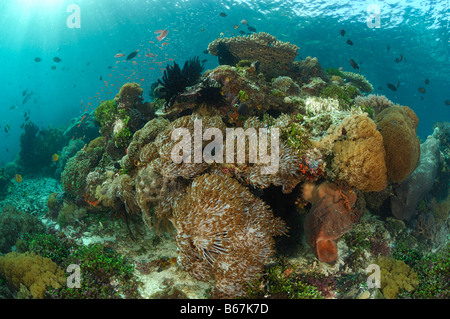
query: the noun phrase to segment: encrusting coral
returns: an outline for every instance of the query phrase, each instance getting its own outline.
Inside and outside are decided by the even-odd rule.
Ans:
[[[269,262],[274,252],[274,242],[273,237],[285,234],[286,230],[285,223],[279,218],[274,217],[269,207],[261,200],[253,196],[247,189],[231,178],[215,175],[205,174],[195,178],[183,197],[175,203],[173,223],[177,231],[176,242],[179,253],[178,261],[182,268],[189,272],[195,278],[205,281],[213,278],[219,291],[230,296],[242,296],[244,292],[243,284],[255,278],[265,264]]]
[[[394,106],[385,109],[376,116],[376,122],[383,137],[383,142],[386,153],[386,163],[388,180],[394,183],[399,183],[406,179],[414,170],[418,164],[420,156],[420,145],[416,130],[418,123],[418,119],[413,110],[405,106]]]

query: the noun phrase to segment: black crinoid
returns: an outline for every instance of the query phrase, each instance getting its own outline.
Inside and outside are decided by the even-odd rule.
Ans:
[[[198,56],[197,56],[186,61],[182,69],[180,69],[178,63],[174,62],[173,66],[167,65],[166,69],[164,72],[162,79],[158,79],[158,83],[162,86],[159,91],[159,95],[166,100],[166,107],[170,107],[173,103],[175,99],[180,93],[184,92],[187,87],[192,86],[199,80],[204,69],[203,63],[201,63]]]

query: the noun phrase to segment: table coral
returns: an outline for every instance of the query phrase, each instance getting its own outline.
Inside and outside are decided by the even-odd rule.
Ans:
[[[285,73],[286,69],[294,60],[298,53],[299,48],[295,45],[278,40],[273,36],[267,33],[261,32],[246,36],[240,36],[228,38],[218,38],[209,44],[208,50],[213,56],[218,56],[222,53],[218,50],[222,47],[226,48],[226,52],[232,55],[237,61],[244,60],[248,60],[253,61],[258,60],[260,63],[260,70],[271,77]]]
[[[388,180],[394,183],[399,183],[406,179],[414,170],[418,165],[420,154],[420,145],[416,130],[418,123],[418,119],[414,112],[409,107],[403,106],[394,106],[385,109],[376,116],[376,122],[383,137],[383,142],[386,152],[386,161]]]

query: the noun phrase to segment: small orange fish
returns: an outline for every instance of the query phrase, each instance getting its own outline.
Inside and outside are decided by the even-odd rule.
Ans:
[[[162,44],[163,46],[166,45],[167,47],[168,43],[167,42],[163,42]]]
[[[124,57],[126,55],[122,53],[119,53],[113,56],[116,58]]]
[[[15,174],[14,178],[16,182],[20,183],[21,181],[22,183],[22,176],[19,174]]]
[[[167,30],[158,30],[154,32],[156,33],[155,34],[159,33],[159,36],[156,37],[160,42],[165,38],[167,37],[169,31]]]

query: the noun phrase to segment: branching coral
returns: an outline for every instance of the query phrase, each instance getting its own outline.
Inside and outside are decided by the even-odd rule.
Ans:
[[[212,276],[215,280],[216,289],[232,297],[240,296],[244,294],[243,284],[255,278],[265,264],[269,262],[274,252],[274,243],[273,236],[283,235],[286,231],[285,223],[280,219],[274,217],[270,209],[259,199],[254,197],[247,189],[231,178],[214,175],[206,174],[195,178],[186,193],[175,205],[173,222],[177,231],[176,242],[180,254],[178,260],[179,265],[197,279],[206,281]]]
[[[369,113],[370,112],[374,114],[372,115],[376,115],[386,108],[388,108],[394,106],[394,103],[392,102],[383,95],[371,94],[367,95],[369,96],[357,96],[354,101],[356,106],[360,107],[362,110]]]

